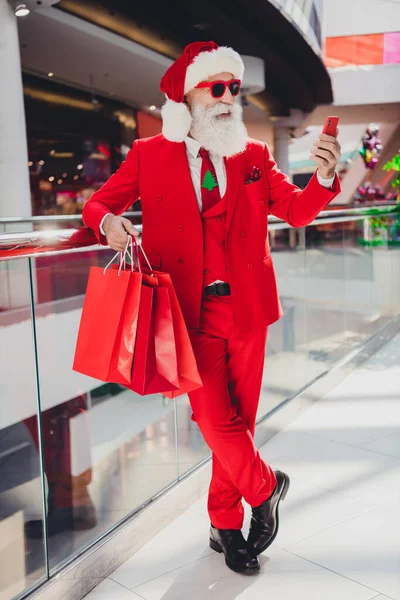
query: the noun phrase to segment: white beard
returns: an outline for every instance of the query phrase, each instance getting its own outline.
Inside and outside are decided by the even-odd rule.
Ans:
[[[190,135],[201,144],[203,148],[219,156],[229,158],[244,151],[247,145],[248,135],[247,131],[242,119],[243,108],[237,103],[230,105],[219,102],[218,104],[208,107],[199,103],[193,104],[191,109],[192,119],[192,123],[190,131]],[[229,112],[229,117],[218,117],[220,114]]]

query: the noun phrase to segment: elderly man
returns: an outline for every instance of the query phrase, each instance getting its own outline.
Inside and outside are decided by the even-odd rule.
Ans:
[[[162,110],[163,134],[147,139],[136,140],[122,165],[86,204],[83,214],[84,223],[94,230],[100,243],[107,244],[117,251],[123,251],[129,234],[139,234],[128,219],[118,216],[140,196],[143,216],[143,245],[153,267],[171,275],[190,336],[203,386],[189,395],[192,414],[212,452],[212,477],[209,488],[210,546],[218,552],[223,552],[229,568],[243,574],[258,573],[260,566],[257,556],[273,542],[279,529],[278,506],[289,488],[289,477],[279,470],[275,471],[262,460],[254,443],[254,434],[263,370],[268,326],[282,316],[268,240],[268,213],[274,214],[295,227],[307,226],[341,190],[334,170],[340,156],[340,146],[334,137],[320,135],[311,154],[319,168],[303,191],[296,187],[278,169],[266,144],[248,138],[238,97],[245,68],[239,54],[230,48],[217,46],[214,42],[197,42],[188,45],[161,80],[161,89],[168,97]],[[242,499],[252,506],[252,518],[248,540],[241,533],[244,513]]]

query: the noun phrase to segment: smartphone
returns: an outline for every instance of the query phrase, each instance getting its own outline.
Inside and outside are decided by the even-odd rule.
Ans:
[[[336,133],[339,121],[339,118],[336,116],[328,116],[325,121],[322,133],[323,133],[330,136],[336,137]]]

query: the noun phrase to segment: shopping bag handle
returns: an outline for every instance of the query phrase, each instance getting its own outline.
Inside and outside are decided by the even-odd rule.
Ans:
[[[139,249],[141,250],[146,261],[150,271],[154,271],[153,270],[148,259],[146,254],[143,248],[143,245],[138,242],[136,238],[134,238],[133,243],[135,247],[136,257],[137,261],[138,269],[141,274],[141,269],[139,257]],[[130,254],[128,250],[128,254],[132,262],[133,262],[133,258],[132,257],[133,253],[132,246],[132,242],[131,244],[131,252]],[[128,236],[131,237],[132,239],[132,236]]]
[[[138,244],[137,247],[140,248],[141,252],[142,252],[145,259],[149,268],[149,270],[153,270],[151,266],[147,256],[143,248],[143,246],[142,244]]]
[[[137,262],[137,267],[140,273],[142,273],[139,257],[139,249],[141,250],[146,261],[150,271],[153,271],[147,256],[143,248],[142,244],[137,243],[136,237],[129,235],[127,241],[124,251],[117,252],[105,267],[103,272],[105,273],[107,269],[116,258],[119,257],[120,265],[119,263],[118,277],[123,267],[125,270],[126,262],[126,255],[130,258],[131,273],[134,269],[134,257]],[[134,255],[133,246],[135,249],[135,257]]]
[[[131,260],[131,271],[133,272],[134,269],[132,255],[133,255],[132,244],[132,237],[128,235],[128,239],[124,251],[118,252],[116,253],[105,267],[103,273],[105,274],[107,269],[114,261],[118,256],[119,260],[119,264],[118,277],[123,267],[125,270],[126,262],[126,256],[128,255]],[[129,252],[129,243],[131,246],[131,252]]]

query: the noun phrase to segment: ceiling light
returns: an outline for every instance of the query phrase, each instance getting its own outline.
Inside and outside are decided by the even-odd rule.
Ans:
[[[208,23],[204,22],[202,23],[198,23],[193,25],[193,29],[194,28],[200,31],[203,31],[209,28],[210,26]]]
[[[77,165],[77,169],[79,170],[83,169],[83,165],[82,164],[78,164],[80,165]]]
[[[30,9],[23,3],[16,1],[18,2],[13,2],[12,4],[16,17],[22,17],[26,16],[30,13]]]
[[[49,179],[50,182],[54,181],[55,177],[54,176],[50,176]]]
[[[50,7],[60,2],[60,0],[23,0],[25,1],[17,0],[8,0],[8,1],[17,17],[24,17],[35,11]]]
[[[49,153],[55,158],[70,158],[74,157],[74,153],[72,152],[58,152],[54,151],[54,153]]]
[[[156,110],[157,107],[155,105],[151,105],[149,108],[150,111],[152,111]]]
[[[49,72],[48,75],[48,77],[53,77],[54,75],[54,73],[53,72]]]

